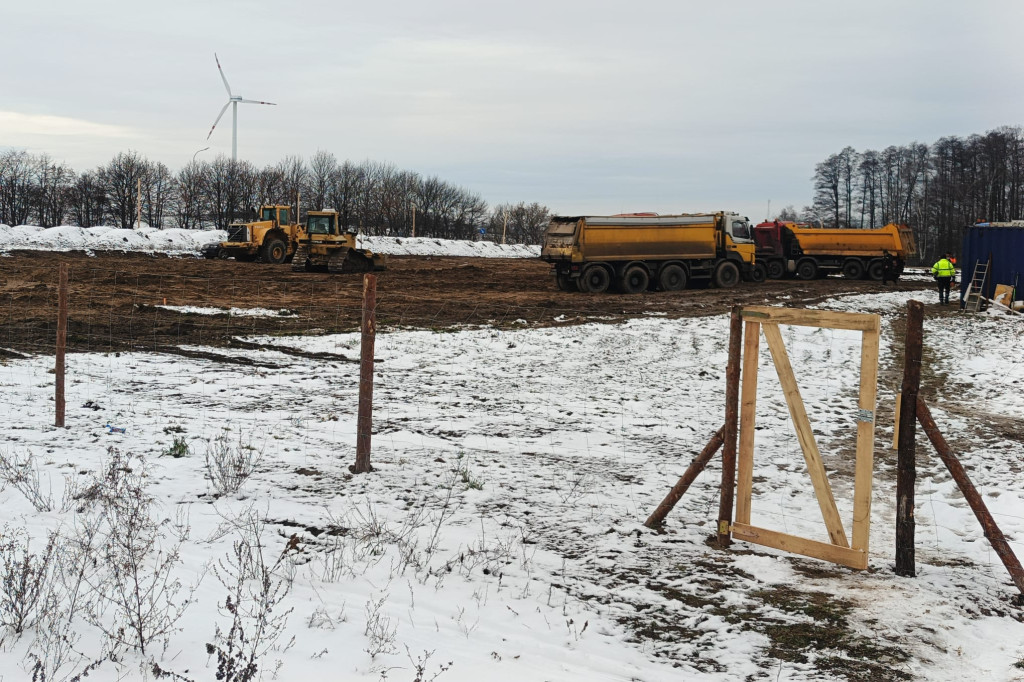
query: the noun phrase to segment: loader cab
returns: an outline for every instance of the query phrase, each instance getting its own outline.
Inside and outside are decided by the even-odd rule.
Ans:
[[[290,225],[290,207],[263,206],[259,218],[260,221],[276,221],[278,225]]]

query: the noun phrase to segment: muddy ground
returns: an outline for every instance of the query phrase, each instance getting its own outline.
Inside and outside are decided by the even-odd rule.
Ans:
[[[56,335],[58,263],[69,263],[69,304],[68,349],[72,351],[167,350],[183,345],[229,346],[237,335],[323,333],[357,330],[361,315],[362,275],[294,272],[287,266],[130,253],[63,253],[20,251],[0,259],[0,348],[21,353],[52,353]],[[556,288],[547,264],[537,259],[500,259],[405,256],[390,258],[388,270],[377,273],[378,323],[382,327],[445,329],[464,325],[531,326],[619,320],[646,315],[686,317],[720,314],[734,305],[750,305],[783,300],[789,305],[809,305],[841,293],[879,291],[884,285],[868,281],[850,281],[834,277],[812,281],[780,280],[761,284],[743,283],[732,289],[707,288],[636,295],[563,293]],[[268,318],[190,314],[158,307],[162,305],[228,308],[267,308],[282,313]],[[901,282],[899,289],[930,289],[929,282]]]

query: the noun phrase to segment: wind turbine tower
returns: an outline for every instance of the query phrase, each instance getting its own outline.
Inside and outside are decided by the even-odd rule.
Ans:
[[[208,141],[217,125],[230,104],[232,107],[232,160],[234,163],[237,159],[237,105],[240,103],[248,103],[266,105],[275,105],[275,103],[245,99],[240,96],[233,95],[229,84],[220,65],[219,60],[215,52],[215,59],[217,67],[229,97],[229,99],[220,112],[213,125],[207,137]]]

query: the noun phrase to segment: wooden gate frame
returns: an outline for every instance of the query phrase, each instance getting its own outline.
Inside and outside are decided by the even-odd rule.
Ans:
[[[741,308],[740,313],[745,325],[744,338],[735,520],[731,528],[734,538],[859,569],[867,568],[868,560],[874,440],[874,414],[876,405],[880,320],[879,315],[755,306]],[[852,545],[847,539],[779,328],[780,324],[861,331],[861,366],[858,408]],[[753,470],[754,436],[759,340],[762,329],[776,368],[831,543],[822,542],[754,526],[750,523]]]

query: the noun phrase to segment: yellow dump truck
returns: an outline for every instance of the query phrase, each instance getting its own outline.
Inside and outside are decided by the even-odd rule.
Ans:
[[[599,293],[612,289],[627,293],[637,293],[650,289],[669,291],[682,290],[693,280],[710,280],[718,287],[732,287],[742,279],[763,281],[765,274],[763,269],[755,265],[755,248],[748,219],[730,211],[704,214],[552,217],[544,235],[541,258],[551,263],[557,285],[561,290]]]
[[[294,254],[299,240],[303,235],[303,227],[292,219],[292,210],[290,206],[278,205],[266,205],[260,207],[257,217],[254,221],[230,223],[227,232],[227,241],[211,245],[203,251],[207,258],[233,258],[244,261],[260,260],[267,263],[279,264],[284,262]]]
[[[834,272],[840,272],[849,279],[868,278],[881,281],[884,274],[884,257],[887,252],[892,256],[896,275],[902,274],[906,258],[916,254],[916,246],[912,230],[906,225],[889,224],[876,229],[824,229],[791,222],[774,221],[758,224],[753,232],[757,247],[756,255],[758,262],[764,265],[770,278],[776,279],[791,273],[802,279],[811,279]]]

